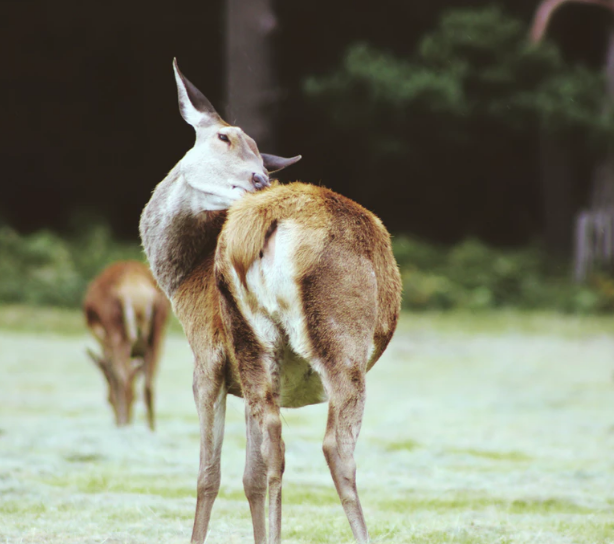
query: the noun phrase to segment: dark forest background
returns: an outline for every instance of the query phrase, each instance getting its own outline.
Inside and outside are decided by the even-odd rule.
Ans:
[[[27,0],[2,3],[1,31],[2,49],[5,53],[0,90],[3,109],[0,156],[5,171],[0,202],[2,217],[22,231],[47,227],[64,230],[75,212],[89,212],[106,218],[121,237],[136,238],[138,216],[153,187],[192,144],[192,133],[178,115],[170,61],[176,55],[183,70],[223,112],[224,108],[224,5],[220,0],[161,2],[85,2],[74,0],[45,1]],[[421,148],[422,158],[409,148],[405,156],[373,165],[374,158],[364,154],[359,138],[348,138],[304,92],[305,79],[337,70],[349,45],[361,42],[404,58],[412,58],[422,37],[435,28],[440,17],[451,5],[450,1],[410,2],[383,0],[376,6],[347,0],[333,3],[315,0],[309,2],[287,1],[276,3],[277,27],[273,37],[274,62],[279,89],[270,113],[276,121],[276,146],[268,151],[283,154],[303,154],[304,160],[285,176],[328,185],[374,209],[394,231],[412,231],[430,239],[451,242],[473,234],[495,244],[522,244],[539,237],[544,226],[536,132],[518,147],[506,132],[489,133],[481,153],[470,160],[482,162],[481,172],[467,170],[466,162],[437,141],[446,141],[446,125],[430,126],[424,132],[430,146]],[[594,67],[602,65],[609,17],[598,9],[569,5],[556,17],[550,34],[566,55]],[[516,0],[499,3],[506,11],[529,24],[537,2]],[[454,2],[453,7],[488,5],[475,2]],[[579,167],[586,183],[591,172]],[[585,196],[580,189],[579,205]]]
[[[608,156],[613,124],[607,102],[607,66],[613,16],[601,7],[566,2],[553,17],[542,45],[531,45],[528,34],[538,3],[534,0],[429,2],[382,0],[378,3],[275,0],[266,2],[274,14],[269,43],[272,90],[263,112],[271,127],[260,140],[261,151],[290,156],[301,153],[304,159],[282,175],[282,182],[295,179],[323,184],[360,202],[377,213],[392,232],[444,247],[470,240],[513,251],[529,247],[571,264],[576,214],[593,204],[595,168]],[[0,158],[4,172],[0,195],[0,221],[23,235],[47,229],[67,237],[93,223],[109,225],[108,237],[136,243],[139,215],[152,190],[193,143],[193,133],[178,113],[171,61],[176,56],[183,71],[232,123],[243,125],[243,117],[228,104],[228,9],[243,9],[237,0],[180,0],[173,2],[84,2],[80,0],[5,0],[0,3],[0,46],[5,54],[0,84],[2,111]],[[250,49],[239,50],[246,68],[239,91],[249,97],[251,76],[255,81],[261,76],[259,63],[249,64]],[[420,249],[405,247],[400,258],[411,262]]]

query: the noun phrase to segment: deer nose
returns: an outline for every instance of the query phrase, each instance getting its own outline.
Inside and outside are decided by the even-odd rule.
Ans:
[[[253,173],[252,177],[252,181],[256,189],[262,189],[262,188],[270,186],[270,181],[268,177],[264,175],[256,173]]]

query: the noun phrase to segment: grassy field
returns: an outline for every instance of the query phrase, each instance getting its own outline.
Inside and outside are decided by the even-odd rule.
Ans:
[[[614,543],[614,318],[587,318],[501,312],[475,315],[467,313],[405,315],[392,346],[369,375],[367,408],[357,455],[360,493],[374,542],[395,544],[486,543]],[[198,424],[191,392],[191,354],[176,324],[167,342],[157,388],[158,431],[151,433],[146,429],[142,402],[137,405],[136,421],[132,428],[119,430],[113,427],[101,377],[83,353],[89,343],[78,313],[15,307],[0,309],[0,543],[188,543],[191,530],[198,455]],[[326,406],[283,411],[287,461],[284,483],[284,543],[350,543],[351,535],[321,452]],[[252,543],[248,506],[241,485],[245,447],[242,401],[232,398],[229,404],[223,458],[222,490],[214,508],[210,544]]]

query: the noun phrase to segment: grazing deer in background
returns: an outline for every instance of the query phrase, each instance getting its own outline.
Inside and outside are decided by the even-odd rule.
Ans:
[[[365,403],[365,376],[391,340],[399,316],[401,284],[388,233],[378,218],[354,202],[327,189],[301,183],[270,186],[269,174],[296,162],[300,157],[289,159],[259,153],[256,143],[239,128],[224,122],[201,92],[182,75],[174,62],[181,116],[196,130],[196,143],[156,188],[141,217],[140,234],[155,278],[168,296],[185,331],[195,357],[193,389],[200,422],[201,447],[196,509],[192,541],[201,544],[206,537],[212,506],[220,485],[220,457],[224,428],[226,398],[228,393],[245,398],[247,431],[247,455],[243,481],[252,516],[255,543],[266,543],[265,498],[269,495],[269,544],[281,542],[281,495],[284,453],[280,407],[297,407],[330,401],[323,451],[356,541],[366,543],[369,537],[357,491],[354,455]]]
[[[108,385],[108,399],[114,411],[116,424],[123,427],[131,422],[134,393],[134,381],[139,372],[143,372],[145,379],[144,393],[149,426],[154,431],[153,382],[157,367],[170,303],[159,289],[147,266],[137,261],[125,261],[112,264],[92,281],[86,293],[83,306],[88,327],[101,346],[102,356],[88,350],[88,354],[103,373]]]

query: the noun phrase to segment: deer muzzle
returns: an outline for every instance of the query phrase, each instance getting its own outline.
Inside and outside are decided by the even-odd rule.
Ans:
[[[262,174],[257,173],[253,173],[252,178],[252,182],[256,190],[260,190],[266,187],[270,187],[270,182],[269,177]]]

